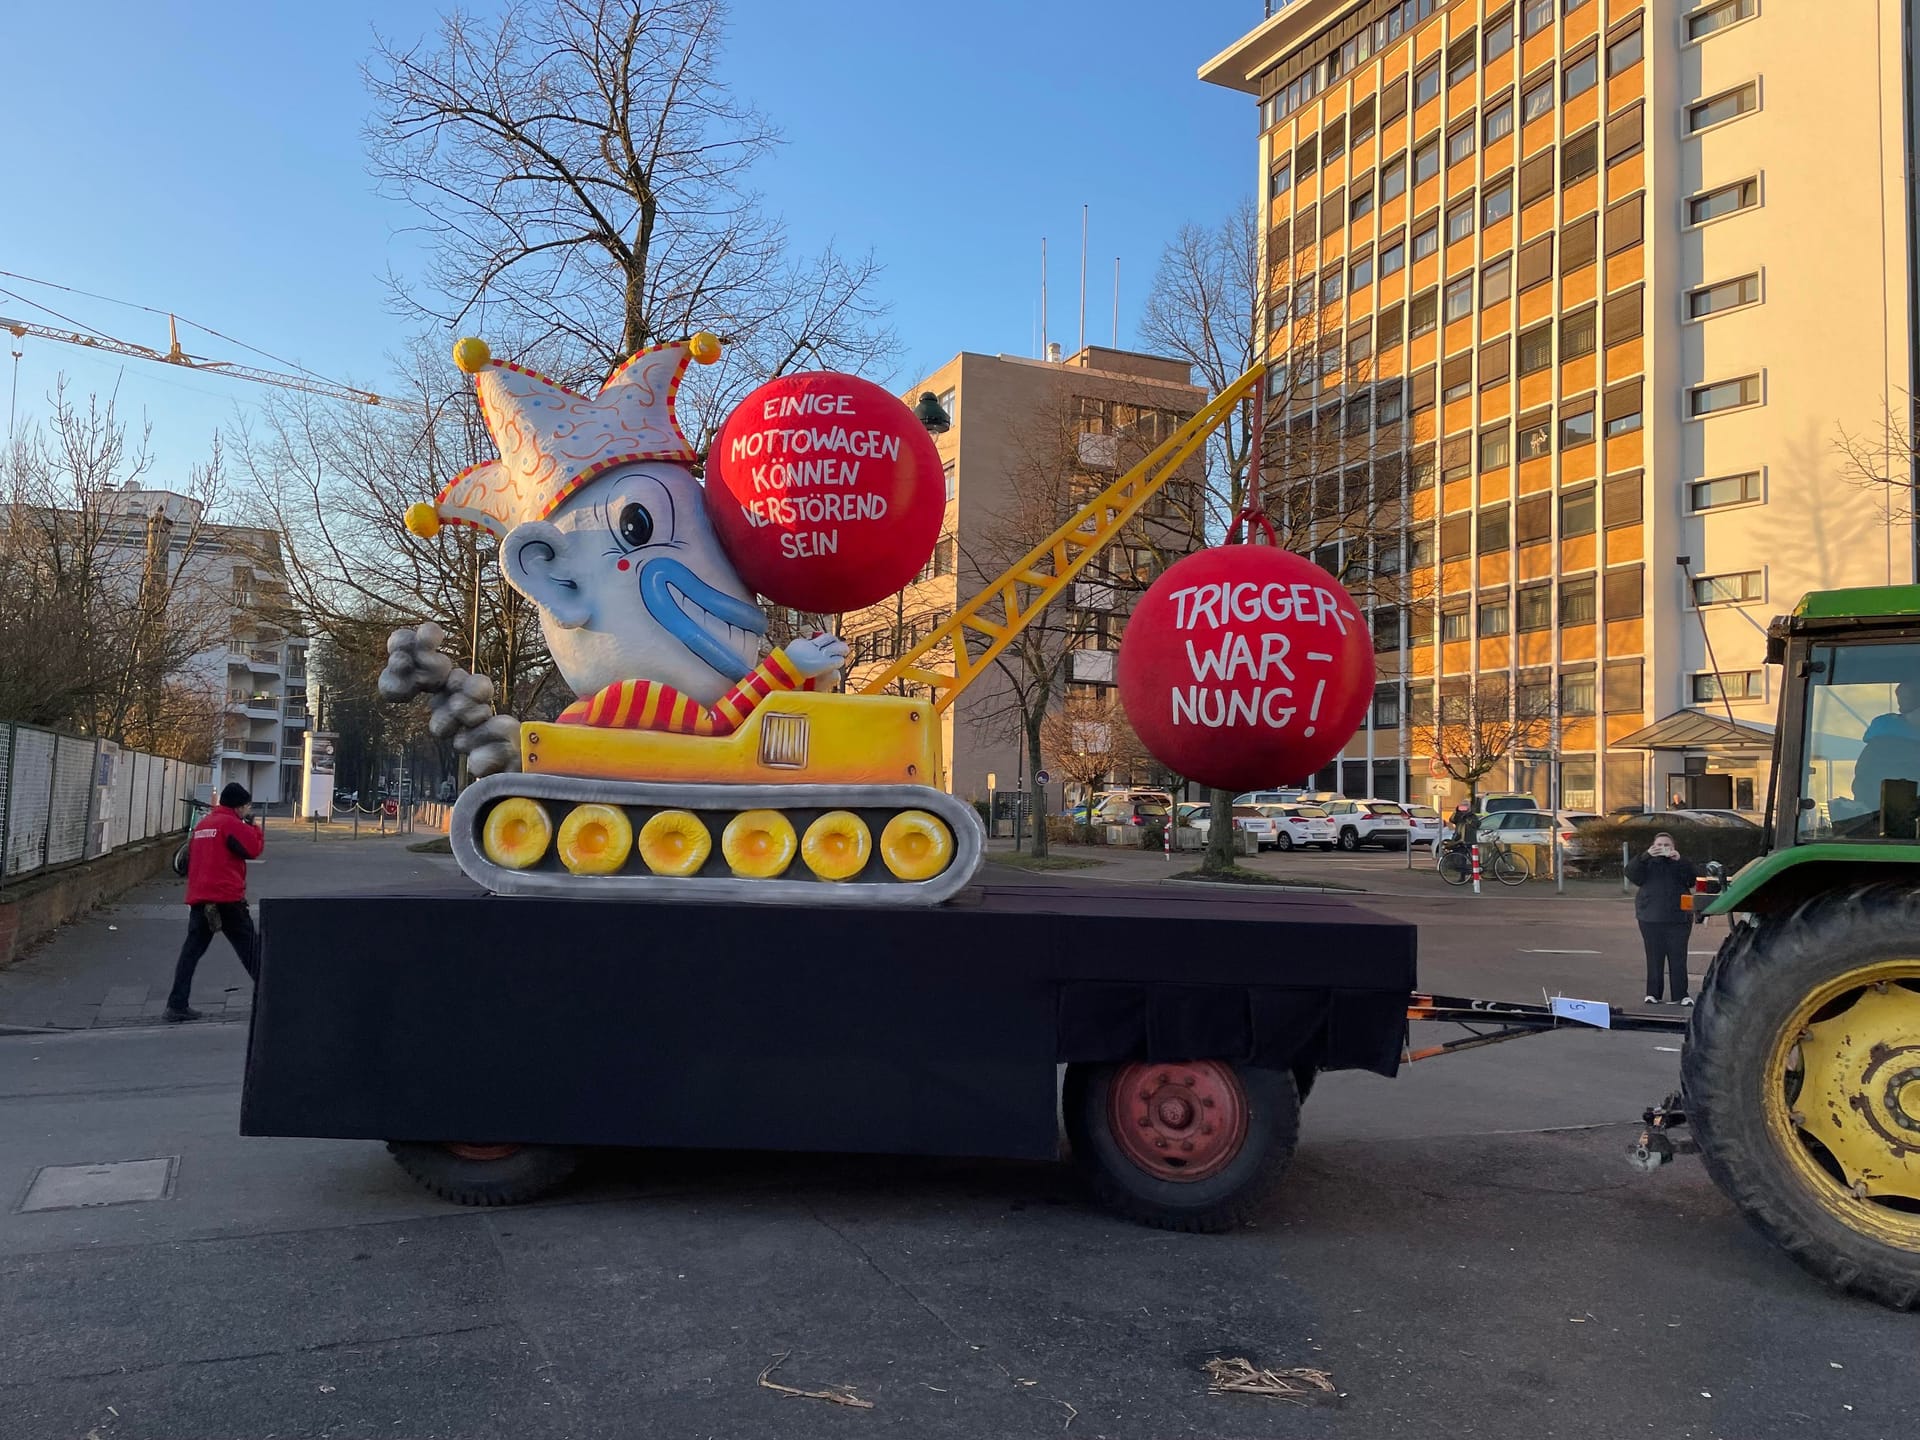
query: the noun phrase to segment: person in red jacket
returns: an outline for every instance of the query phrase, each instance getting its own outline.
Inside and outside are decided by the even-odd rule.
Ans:
[[[257,979],[257,937],[246,899],[246,863],[262,854],[265,834],[251,822],[251,796],[238,782],[226,784],[214,809],[194,827],[189,846],[186,901],[190,908],[189,932],[177,962],[176,971],[163,1018],[176,1023],[203,1018],[189,1003],[191,983],[198,963],[218,931],[226,934],[249,977]]]

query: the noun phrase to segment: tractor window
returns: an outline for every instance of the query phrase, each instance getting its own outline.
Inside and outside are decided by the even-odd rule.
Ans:
[[[1807,710],[1798,840],[1915,840],[1920,834],[1920,644],[1815,646]]]

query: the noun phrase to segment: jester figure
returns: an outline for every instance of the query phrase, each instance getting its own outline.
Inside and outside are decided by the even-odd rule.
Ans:
[[[559,716],[559,723],[665,730],[698,735],[728,735],[769,693],[829,686],[847,657],[844,641],[821,632],[760,656],[766,618],[717,541],[693,465],[698,457],[679,426],[674,401],[688,365],[717,361],[722,343],[704,332],[689,339],[641,351],[616,369],[594,397],[580,394],[522,366],[494,359],[482,340],[468,338],[455,345],[455,363],[474,378],[477,400],[500,457],[463,470],[429,503],[414,504],[404,518],[409,531],[430,538],[444,524],[472,525],[494,534],[507,581],[537,606],[550,654],[578,699]],[[431,624],[394,632],[380,689],[393,702],[423,693],[433,697],[432,733],[451,738],[478,776],[518,767],[517,720],[493,714],[491,682],[457,669],[438,648],[445,634]]]

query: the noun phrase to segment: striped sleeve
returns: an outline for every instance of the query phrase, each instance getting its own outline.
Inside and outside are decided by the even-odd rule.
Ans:
[[[713,707],[714,733],[728,734],[738,727],[761,700],[774,692],[800,688],[804,681],[782,650],[776,649],[735,686],[719,699]]]
[[[708,709],[667,684],[640,680],[620,681],[566,707],[557,722],[611,728],[639,728],[705,736],[731,734],[767,694],[808,687],[782,651],[776,650]]]

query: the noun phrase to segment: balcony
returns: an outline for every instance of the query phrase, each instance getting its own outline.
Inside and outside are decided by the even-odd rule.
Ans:
[[[1072,602],[1073,608],[1101,613],[1112,613],[1121,609],[1120,598],[1114,586],[1096,581],[1078,581],[1073,585]]]
[[[263,692],[229,691],[227,699],[228,713],[241,712],[252,718],[267,719],[279,718],[280,710],[279,697]]]
[[[233,736],[223,736],[220,747],[222,756],[255,758],[272,757],[279,753],[279,746],[272,740],[251,740]]]

